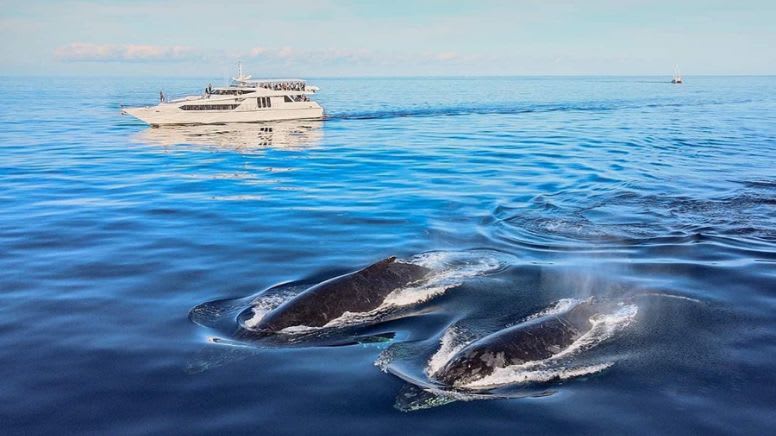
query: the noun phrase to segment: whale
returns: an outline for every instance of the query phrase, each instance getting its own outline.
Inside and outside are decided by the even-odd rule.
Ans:
[[[360,270],[330,279],[308,288],[264,315],[260,321],[250,329],[255,331],[276,333],[290,327],[300,326],[311,327],[322,327],[347,312],[354,313],[368,312],[381,306],[391,292],[411,285],[428,277],[432,270],[422,266],[398,261],[392,256],[368,266]]]
[[[462,386],[490,375],[497,369],[546,359],[561,352],[593,328],[592,317],[606,309],[601,304],[587,300],[562,313],[544,316],[490,334],[467,345],[457,352],[433,376],[437,381],[449,386]]]

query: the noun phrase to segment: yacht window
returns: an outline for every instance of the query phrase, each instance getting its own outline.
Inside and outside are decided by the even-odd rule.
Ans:
[[[271,102],[270,97],[258,97],[257,100],[257,104],[258,108],[262,108],[271,107]]]
[[[293,102],[293,101],[291,97],[286,95],[285,97],[284,95],[284,101],[287,103]]]
[[[233,110],[237,108],[240,104],[221,104],[219,105],[184,105],[179,108],[182,110]]]

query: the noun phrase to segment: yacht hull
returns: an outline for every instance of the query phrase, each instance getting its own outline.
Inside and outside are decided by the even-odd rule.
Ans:
[[[238,123],[248,123],[304,119],[322,119],[324,114],[323,108],[316,103],[312,103],[303,108],[282,108],[263,110],[201,111],[181,111],[177,105],[163,104],[154,107],[132,108],[123,108],[122,113],[132,116],[152,126],[177,125],[196,125]]]

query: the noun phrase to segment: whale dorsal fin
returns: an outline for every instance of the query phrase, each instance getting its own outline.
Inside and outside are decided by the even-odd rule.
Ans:
[[[395,262],[396,258],[394,255],[383,260],[377,262],[359,271],[359,273],[363,274],[368,275],[379,272],[383,270]]]

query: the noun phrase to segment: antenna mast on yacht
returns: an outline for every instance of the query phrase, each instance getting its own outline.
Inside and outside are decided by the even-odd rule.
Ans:
[[[244,82],[250,79],[252,75],[243,75],[242,65],[241,61],[238,61],[238,73],[237,77],[233,77],[233,80],[239,82]]]

